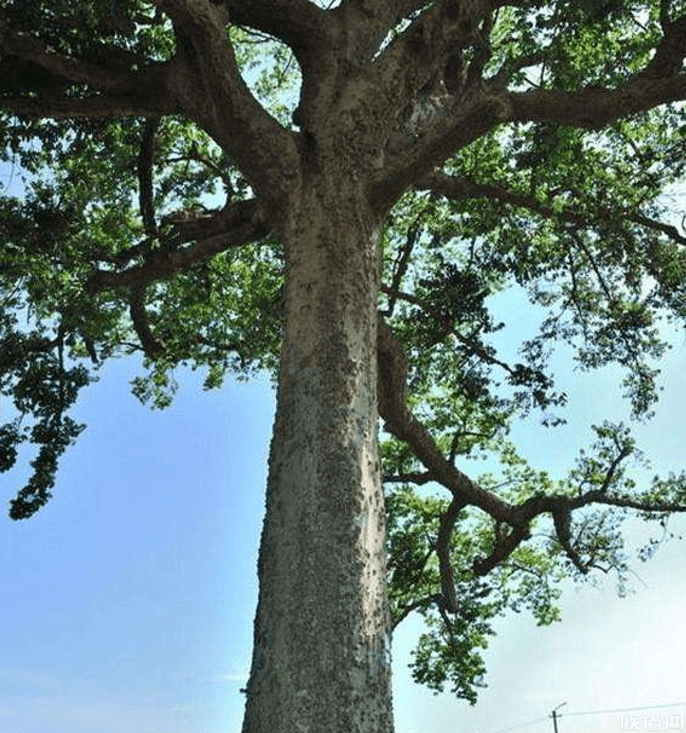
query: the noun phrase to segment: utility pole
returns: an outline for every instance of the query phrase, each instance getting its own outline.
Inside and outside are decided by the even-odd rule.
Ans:
[[[557,710],[567,704],[566,701],[560,704],[553,709],[551,714],[552,720],[553,718],[554,733],[558,733],[557,718]]]

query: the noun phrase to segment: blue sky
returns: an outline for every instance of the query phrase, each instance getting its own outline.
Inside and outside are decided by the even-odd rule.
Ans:
[[[138,369],[132,361],[111,364],[78,406],[78,417],[90,425],[65,457],[53,501],[29,522],[15,523],[0,517],[0,733],[224,733],[239,730],[251,643],[251,631],[256,595],[256,553],[263,510],[267,449],[273,414],[273,396],[267,383],[227,384],[220,392],[202,393],[199,375],[180,374],[182,388],[171,409],[153,413],[128,394],[128,382]],[[684,544],[669,543],[650,564],[637,564],[636,594],[618,600],[611,579],[601,578],[599,588],[567,589],[562,624],[540,630],[528,615],[506,617],[488,655],[488,685],[475,709],[446,695],[436,697],[412,683],[406,670],[407,653],[418,627],[412,621],[397,633],[395,644],[395,697],[398,733],[498,733],[510,728],[536,733],[553,730],[549,712],[564,700],[558,733],[619,733],[626,724],[667,726],[667,713],[686,714],[686,707],[581,716],[575,713],[686,701],[682,680],[686,652]],[[572,395],[569,426],[557,431],[538,430],[534,421],[518,429],[516,438],[540,465],[562,470],[588,436],[587,423],[622,411],[611,372],[591,381],[568,369],[565,378]],[[680,335],[665,366],[665,398],[654,423],[640,430],[643,445],[660,470],[683,469],[686,396],[682,378],[686,344]],[[16,473],[0,477],[2,503],[11,498],[21,477]],[[642,524],[630,530],[636,543],[642,538]]]
[[[186,384],[175,405],[163,413],[150,411],[126,393],[132,365],[118,364],[85,396],[78,415],[91,425],[64,460],[54,501],[29,522],[14,524],[6,520],[0,534],[2,565],[0,627],[0,732],[5,733],[105,731],[220,731],[236,729],[250,643],[250,628],[255,598],[255,557],[263,505],[263,485],[272,400],[267,387],[230,386],[221,393],[203,394],[197,384]],[[3,496],[8,496],[15,476],[3,477]]]

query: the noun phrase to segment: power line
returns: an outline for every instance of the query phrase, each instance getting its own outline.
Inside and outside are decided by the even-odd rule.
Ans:
[[[663,704],[658,705],[624,708],[619,708],[593,711],[571,712],[572,713],[559,714],[559,717],[579,716],[584,715],[593,715],[615,713],[665,708],[682,706],[686,706],[686,702],[677,702],[673,703]]]
[[[503,729],[499,729],[493,733],[507,733],[510,731],[516,730],[524,727],[540,723],[548,720],[548,716],[544,716],[533,720]]]
[[[572,716],[595,715],[630,712],[645,710],[649,710],[682,706],[686,706],[686,702],[675,702],[656,705],[621,708],[607,709],[575,712],[571,712],[557,715],[559,718]],[[507,733],[548,720],[549,716],[545,716],[496,731],[492,733]]]

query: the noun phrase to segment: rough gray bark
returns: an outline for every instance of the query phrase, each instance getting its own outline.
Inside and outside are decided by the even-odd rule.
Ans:
[[[322,179],[309,181],[284,232],[288,256],[286,319],[275,426],[272,440],[266,514],[259,559],[260,596],[255,624],[253,657],[243,733],[291,733],[295,731],[326,731],[330,733],[392,732],[389,618],[385,593],[384,511],[377,446],[376,330],[379,224],[352,185],[345,192]]]

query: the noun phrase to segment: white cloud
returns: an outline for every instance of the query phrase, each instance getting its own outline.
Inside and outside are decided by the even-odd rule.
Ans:
[[[249,671],[247,670],[241,671],[219,674],[206,679],[205,681],[213,683],[235,683],[245,684],[249,676]]]

